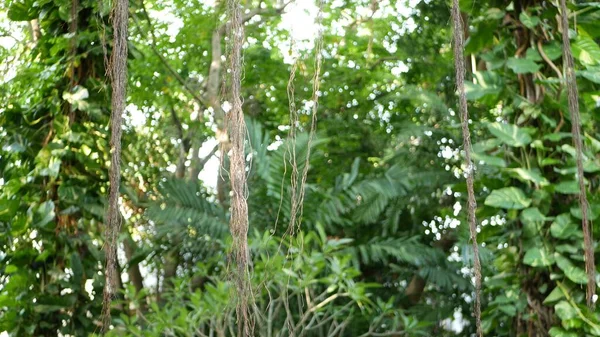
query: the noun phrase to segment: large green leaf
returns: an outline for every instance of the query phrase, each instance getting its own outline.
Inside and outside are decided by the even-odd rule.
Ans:
[[[567,212],[556,217],[550,228],[551,235],[556,238],[561,239],[567,239],[578,235],[578,226],[571,221],[571,216]]]
[[[537,228],[541,226],[546,221],[546,217],[541,213],[537,207],[534,207],[523,210],[521,213],[520,218],[523,223],[529,225],[533,225]]]
[[[9,221],[14,217],[19,205],[19,200],[13,199],[14,200],[10,200],[3,198],[1,199],[0,200],[0,221]]]
[[[555,305],[555,309],[556,313],[562,321],[563,320],[568,320],[577,317],[577,310],[570,305],[569,302],[565,301],[561,301]]]
[[[476,27],[476,30],[471,33],[466,42],[465,49],[465,54],[473,54],[478,52],[494,43],[494,32],[498,24],[498,20],[488,20],[479,23]]]
[[[555,185],[555,191],[562,194],[579,194],[579,186],[577,181],[564,181]]]
[[[503,168],[507,166],[505,160],[499,157],[487,155],[482,153],[477,152],[473,152],[472,154],[473,162],[477,164],[481,164],[482,163],[486,165]]]
[[[513,57],[508,59],[507,66],[517,74],[530,73],[535,73],[541,69],[541,65],[530,59],[524,58],[515,58]]]
[[[554,327],[549,330],[550,337],[580,337],[577,333],[573,332],[569,332],[561,328],[555,327]]]
[[[532,29],[540,23],[540,21],[539,17],[530,15],[526,12],[524,11],[519,15],[519,19],[527,28]]]
[[[513,209],[523,209],[528,207],[531,203],[531,199],[527,198],[523,192],[523,191],[518,188],[514,187],[506,187],[508,188],[503,188],[492,191],[490,195],[485,199],[485,205],[498,208]]]
[[[532,140],[531,136],[526,132],[515,125],[511,124],[497,123],[491,123],[487,125],[489,130],[493,135],[504,143],[510,146],[517,147],[521,147],[529,144]]]
[[[580,284],[587,284],[587,275],[584,270],[576,266],[567,258],[561,255],[562,254],[555,253],[555,259],[558,266],[565,274],[566,277],[575,283]]]
[[[590,68],[587,70],[577,71],[577,75],[583,76],[585,78],[593,82],[600,84],[600,67],[596,67],[594,68]]]
[[[532,238],[538,236],[546,220],[547,220],[544,214],[543,215],[537,207],[532,207],[526,209],[522,211],[520,215],[520,219],[523,225],[523,236],[526,238]]]
[[[496,73],[492,71],[476,71],[473,75],[476,80],[476,83],[470,82],[465,83],[466,88],[467,100],[478,100],[486,96],[496,96],[501,93],[501,92],[504,87],[502,78]]]
[[[591,37],[585,36],[580,34],[577,39],[573,42],[572,46],[573,54],[579,61],[585,65],[596,65],[600,64],[600,47]]]
[[[590,203],[588,210],[588,218],[591,220],[596,220],[600,215],[600,203]],[[578,219],[582,220],[582,215],[581,208],[577,205],[576,207],[572,207],[570,210],[571,215]]]
[[[565,298],[563,291],[558,287],[559,286],[555,287],[551,293],[544,299],[543,304],[548,304],[553,303],[562,299]]]
[[[39,16],[39,12],[41,8],[38,6],[34,6],[34,1],[30,0],[19,0],[13,1],[8,9],[7,16],[10,20],[15,21],[29,21],[34,19]]]
[[[554,41],[551,42],[543,46],[542,48],[544,52],[549,59],[553,61],[561,57],[562,55],[562,47],[558,42]]]
[[[517,178],[523,181],[529,181],[533,182],[536,186],[547,186],[550,182],[544,177],[542,175],[538,169],[531,170],[522,168],[515,168],[513,169],[507,169],[507,171]]]
[[[46,201],[37,207],[37,209],[35,212],[31,212],[31,208],[29,213],[30,213],[33,219],[33,227],[42,228],[54,220],[55,214],[55,207],[53,201]]]
[[[552,254],[547,251],[543,248],[537,247],[533,247],[526,251],[522,262],[533,267],[544,267],[551,266],[554,262],[554,258]]]

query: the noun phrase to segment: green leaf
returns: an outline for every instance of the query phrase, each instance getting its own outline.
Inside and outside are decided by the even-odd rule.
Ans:
[[[588,212],[588,218],[591,220],[596,220],[600,215],[600,204],[596,203],[592,203],[589,205]],[[571,215],[578,219],[582,220],[582,215],[581,210],[579,206],[575,206],[577,207],[572,207],[570,210]]]
[[[65,92],[63,94],[63,99],[70,103],[75,108],[79,110],[87,110],[89,105],[86,99],[90,98],[88,90],[84,87],[80,86],[73,87],[73,93]]]
[[[43,227],[49,223],[54,220],[55,214],[54,209],[55,209],[53,201],[47,201],[38,206],[37,210],[33,216],[33,223],[34,223],[33,227],[39,228]]]
[[[517,312],[517,308],[513,305],[501,305],[497,307],[497,308],[508,315],[509,317],[513,317],[515,316]]]
[[[578,232],[578,227],[571,220],[571,216],[567,213],[563,213],[565,214],[558,215],[555,219],[550,228],[551,235],[556,238],[561,239],[567,239],[576,236]]]
[[[76,289],[80,289],[83,275],[84,271],[83,272],[83,267],[79,254],[75,252],[71,254],[71,258],[70,260],[71,264],[71,268],[73,272],[73,287]]]
[[[475,101],[480,99],[485,96],[490,95],[495,95],[499,93],[501,89],[493,88],[486,88],[478,84],[470,82],[465,82],[465,91],[467,100],[471,101]]]
[[[481,22],[476,26],[476,30],[472,31],[466,42],[465,47],[465,54],[467,55],[476,53],[489,46],[492,46],[494,42],[494,33],[498,25],[498,20],[487,20]]]
[[[29,222],[28,221],[27,217],[22,215],[18,215],[20,216],[15,217],[11,224],[11,235],[16,236],[23,234],[28,227]]]
[[[571,306],[567,301],[561,301],[555,305],[555,311],[557,315],[562,320],[568,320],[577,317],[577,313],[576,309]]]
[[[514,187],[505,188],[494,190],[491,193],[486,199],[484,204],[488,206],[499,208],[512,209],[523,209],[528,207],[531,203],[531,199],[527,198],[523,192],[523,191],[518,188]]]
[[[560,150],[570,155],[574,158],[577,158],[577,150],[572,145],[568,144],[563,144],[560,148]],[[587,156],[584,154],[583,153],[583,158],[584,160],[588,160]]]
[[[5,222],[11,221],[13,217],[14,217],[19,205],[19,200],[14,199],[10,200],[2,198],[1,200],[0,198],[0,221],[7,221]]]
[[[569,132],[559,132],[557,133],[553,133],[545,135],[543,137],[544,140],[548,140],[553,142],[557,142],[563,140],[561,139],[569,138],[573,135]]]
[[[555,327],[554,327],[549,330],[550,337],[579,337],[577,333],[571,332],[569,332],[561,328]]]
[[[565,276],[575,283],[580,284],[587,284],[587,275],[584,270],[576,266],[567,258],[561,255],[562,254],[555,253],[555,259],[558,266],[565,274]]]
[[[517,126],[512,124],[496,123],[491,123],[487,125],[489,130],[493,135],[504,143],[510,146],[517,147],[521,147],[529,144],[532,140],[531,136],[526,132]]]
[[[575,246],[571,244],[559,244],[561,245],[557,245],[555,248],[556,251],[562,253],[574,254],[578,254],[578,248]]]
[[[7,16],[10,20],[15,21],[29,21],[35,19],[39,16],[39,12],[40,8],[34,6],[33,1],[27,0],[22,0],[18,1],[14,1],[8,9]]]
[[[48,166],[41,169],[39,173],[42,176],[48,176],[56,179],[59,173],[62,162],[61,160],[55,157],[51,157],[49,161]]]
[[[504,18],[506,12],[498,8],[489,8],[485,13],[486,17],[492,20],[498,20]]]
[[[528,48],[526,54],[526,58],[531,60],[534,61],[543,61],[543,59],[537,50],[538,49],[532,48]]]
[[[600,84],[600,68],[589,68],[595,70],[590,70],[576,71],[577,75],[583,76],[585,78],[595,83],[596,83]]]
[[[58,311],[64,308],[63,306],[59,305],[58,305],[38,304],[33,307],[34,311],[40,313],[47,313],[51,312]]]
[[[530,73],[535,73],[541,69],[541,65],[537,63],[530,59],[522,58],[518,58],[510,57],[507,62],[507,66],[517,74]]]
[[[596,65],[600,64],[600,47],[591,37],[580,34],[576,40],[572,44],[572,49],[574,57],[578,59],[582,64],[587,65]]]
[[[560,300],[564,298],[565,297],[563,292],[558,286],[556,287],[555,287],[551,293],[544,299],[543,304],[549,304]]]
[[[577,181],[564,181],[555,185],[555,191],[562,194],[579,194],[579,186]]]
[[[545,186],[549,185],[549,181],[544,177],[543,177],[538,169],[531,170],[520,168],[516,168],[512,169],[507,169],[511,174],[517,178],[523,181],[529,181],[533,182],[536,186]]]
[[[473,152],[472,155],[473,162],[477,164],[481,164],[482,163],[486,165],[497,167],[501,167],[503,168],[507,166],[505,160],[499,157],[486,155],[481,153],[475,152]]]
[[[548,58],[553,61],[561,57],[562,55],[562,47],[558,42],[554,41],[551,42],[543,46],[542,49]]]
[[[282,271],[287,275],[294,278],[299,278],[299,275],[295,272],[290,269],[286,268],[283,268]]]
[[[72,203],[76,203],[85,193],[85,189],[77,186],[68,185],[64,184],[61,184],[58,189],[58,195],[61,201],[64,201]]]
[[[554,257],[548,252],[544,249],[539,247],[533,247],[526,251],[522,262],[533,267],[544,267],[551,266],[554,262]]]
[[[472,147],[474,152],[484,152],[492,150],[498,148],[501,144],[502,143],[499,139],[495,138],[491,138],[476,143],[472,145]]]
[[[545,222],[546,218],[539,210],[537,207],[534,207],[523,210],[521,213],[520,218],[523,223],[529,225],[534,225],[536,229],[537,228],[542,225]]]
[[[529,14],[525,12],[521,12],[520,16],[519,14],[519,19],[527,28],[532,29],[540,23],[540,19],[536,16],[530,16]]]

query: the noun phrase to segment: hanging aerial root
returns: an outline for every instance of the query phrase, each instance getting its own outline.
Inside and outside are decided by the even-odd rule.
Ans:
[[[316,133],[319,91],[320,85],[320,76],[322,60],[323,38],[322,20],[323,16],[323,1],[321,0],[318,5],[318,12],[316,20],[318,27],[318,32],[315,43],[314,73],[312,79],[313,86],[311,99],[312,107],[311,111],[312,113],[309,135],[302,173],[300,174],[298,167],[297,144],[297,129],[300,123],[295,102],[295,90],[294,83],[299,61],[295,61],[291,69],[287,87],[287,92],[289,104],[290,128],[288,135],[288,145],[287,152],[292,170],[290,180],[290,217],[286,235],[290,235],[290,249],[295,246],[293,244],[294,235],[300,233],[303,213],[306,183],[310,164],[311,146]],[[294,337],[299,328],[298,324],[294,324],[292,316],[288,314],[285,323],[289,331],[289,336]],[[289,313],[289,303],[288,290],[286,286],[282,295],[284,306]],[[299,250],[303,251],[303,237],[299,234]],[[292,40],[292,51],[295,46]],[[287,250],[289,255],[291,250]],[[283,193],[281,196],[283,202]]]
[[[229,38],[231,45],[230,56],[230,66],[231,72],[230,91],[232,103],[232,107],[229,113],[229,128],[232,147],[230,161],[230,176],[232,195],[230,229],[233,239],[233,252],[236,265],[235,278],[237,294],[236,312],[238,327],[238,336],[253,336],[254,322],[250,309],[252,297],[252,291],[250,281],[249,258],[248,240],[247,238],[249,225],[248,220],[247,189],[244,142],[246,135],[246,126],[242,106],[241,88],[242,68],[242,46],[244,38],[244,31],[241,8],[239,0],[227,0],[230,21],[229,30]]]
[[[566,0],[561,0],[560,3],[562,26],[563,54],[565,65],[565,76],[568,95],[568,102],[571,119],[573,140],[576,150],[577,171],[579,187],[579,201],[582,217],[582,226],[584,237],[584,251],[586,271],[588,276],[586,298],[588,307],[593,307],[593,300],[596,291],[595,274],[595,267],[593,243],[588,214],[588,206],[587,193],[585,183],[583,165],[583,147],[581,135],[581,127],[579,105],[579,99],[576,78],[574,71],[574,59],[572,54],[568,31],[569,26],[566,3]]]
[[[103,294],[102,323],[102,332],[105,333],[109,329],[111,321],[110,308],[112,299],[118,288],[118,273],[116,259],[118,235],[120,231],[121,221],[119,205],[120,168],[121,152],[122,118],[126,100],[127,70],[127,59],[128,49],[127,45],[128,23],[128,0],[115,0],[111,15],[113,26],[114,42],[109,69],[108,69],[112,87],[111,136],[110,140],[111,162],[109,177],[110,184],[108,209],[106,218],[105,241],[106,266],[105,271],[105,284]]]
[[[459,97],[460,112],[466,164],[466,177],[468,197],[468,219],[474,257],[475,289],[474,311],[476,320],[477,336],[482,337],[483,335],[481,324],[481,284],[482,280],[480,259],[479,258],[479,249],[477,241],[477,222],[475,214],[477,206],[474,191],[474,167],[471,158],[471,144],[469,126],[469,121],[467,103],[464,80],[465,74],[464,47],[464,35],[462,19],[460,12],[458,0],[453,0],[452,13],[452,18],[454,25],[454,53],[456,77],[456,81]]]
[[[318,4],[319,7],[316,22],[318,26],[318,34],[315,43],[315,53],[314,68],[315,68],[312,81],[313,82],[311,102],[312,100],[312,114],[311,123],[304,166],[301,178],[300,191],[300,197],[298,201],[299,207],[300,222],[303,214],[303,206],[305,193],[305,189],[309,166],[310,160],[312,142],[316,132],[317,122],[318,102],[320,87],[320,75],[322,63],[323,35],[323,29],[322,25],[323,17],[323,7],[324,5],[323,0],[319,0]]]
[[[297,127],[299,123],[298,113],[295,104],[294,89],[294,81],[298,65],[296,61],[292,67],[288,84],[287,89],[290,113],[290,127],[289,136],[291,145],[288,148],[292,168],[291,179],[291,204],[290,219],[288,231],[292,236],[297,230],[299,233],[302,219],[306,184],[310,163],[311,147],[316,133],[317,123],[318,103],[320,84],[320,77],[322,61],[323,39],[322,18],[323,20],[323,1],[320,0],[316,21],[318,28],[318,32],[315,42],[314,74],[312,80],[312,94],[311,98],[312,106],[311,122],[309,132],[306,154],[304,161],[302,173],[298,171],[296,147],[296,143]]]

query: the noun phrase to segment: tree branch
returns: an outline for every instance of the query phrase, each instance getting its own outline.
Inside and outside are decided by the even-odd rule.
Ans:
[[[254,17],[258,15],[271,14],[275,15],[283,13],[286,7],[291,4],[294,0],[289,0],[282,3],[281,7],[273,8],[260,8],[260,6],[242,17],[242,24],[244,24],[251,20]],[[220,33],[224,34],[227,27],[227,23],[220,26],[219,29]]]
[[[206,108],[210,106],[194,89],[190,87],[188,83],[181,76],[169,63],[169,62],[158,50],[156,46],[156,36],[152,21],[145,7],[144,1],[141,1],[141,6],[142,12],[144,17],[148,23],[150,36],[151,36],[150,46],[155,55],[159,57],[160,60],[167,69],[175,78],[191,95],[194,99],[201,107]],[[134,15],[133,17],[140,34],[143,36],[145,35],[139,22]]]
[[[209,154],[202,159],[201,160],[198,156],[198,152],[199,148],[195,149],[195,153],[193,154],[194,158],[194,161],[191,166],[190,171],[190,178],[193,179],[198,179],[198,175],[202,170],[206,164],[215,154],[219,149],[219,144],[216,144]]]

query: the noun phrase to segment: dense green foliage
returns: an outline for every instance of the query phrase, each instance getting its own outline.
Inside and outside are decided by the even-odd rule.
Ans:
[[[472,253],[466,221],[463,153],[454,80],[449,5],[445,1],[324,0],[324,47],[316,140],[308,144],[314,52],[311,39],[290,47],[291,34],[283,25],[286,11],[301,12],[288,2],[246,0],[243,95],[248,127],[248,203],[257,336],[469,336],[475,332],[472,315]],[[13,336],[85,336],[99,333],[103,271],[104,220],[108,187],[110,94],[105,58],[111,52],[110,1],[72,0],[10,0],[0,6],[0,57],[3,61],[0,80],[0,331]],[[222,1],[131,1],[128,103],[123,136],[122,195],[123,228],[119,248],[122,285],[112,311],[114,336],[235,336],[236,324],[230,269],[229,202],[225,131],[227,54],[225,6]],[[475,185],[484,281],[482,305],[484,330],[488,336],[600,336],[600,313],[585,306],[585,272],[574,146],[563,78],[561,31],[556,4],[540,0],[461,0],[467,30],[468,95],[476,165]],[[571,42],[576,61],[585,149],[585,180],[596,234],[600,203],[600,7],[598,2],[570,2]],[[312,145],[301,227],[290,237],[291,149],[302,159]],[[292,57],[299,55],[294,94],[300,117],[299,135],[293,142],[288,137],[290,117],[287,89]],[[296,0],[302,7],[310,1]]]

